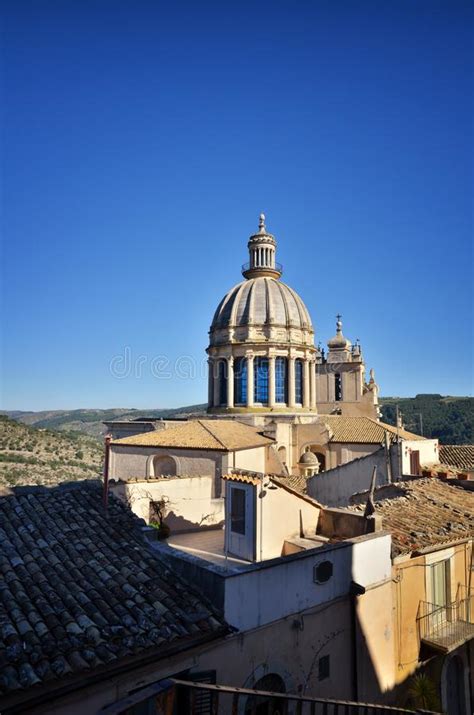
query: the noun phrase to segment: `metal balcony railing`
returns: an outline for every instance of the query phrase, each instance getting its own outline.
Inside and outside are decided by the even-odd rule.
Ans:
[[[474,592],[467,593],[465,589],[459,588],[456,600],[450,604],[442,606],[424,601],[420,602],[417,620],[420,640],[438,650],[448,652],[471,639],[474,638]]]
[[[275,261],[274,266],[252,266],[252,269],[267,268],[276,270],[281,273],[283,272],[283,265],[280,263],[276,262]],[[242,273],[251,269],[251,266],[250,261],[246,263],[242,264]]]
[[[247,715],[286,715],[290,712],[300,715],[404,715],[408,713],[417,713],[425,715],[438,715],[426,710],[411,710],[381,705],[313,698],[304,696],[195,682],[170,678],[163,680],[101,710],[99,715],[126,715],[133,707],[148,705],[148,711],[161,715],[214,715],[218,713],[232,715],[241,711],[241,705]]]

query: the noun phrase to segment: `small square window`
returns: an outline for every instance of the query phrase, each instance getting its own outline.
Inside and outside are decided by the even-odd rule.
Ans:
[[[320,681],[329,678],[330,672],[330,655],[326,655],[319,658],[318,663],[318,678]]]

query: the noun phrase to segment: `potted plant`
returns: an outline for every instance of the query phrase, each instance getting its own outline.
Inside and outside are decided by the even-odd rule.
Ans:
[[[158,501],[151,502],[150,507],[152,512],[149,524],[158,530],[158,539],[163,540],[168,538],[170,534],[170,528],[164,521],[164,517],[167,501],[165,497],[163,497]]]

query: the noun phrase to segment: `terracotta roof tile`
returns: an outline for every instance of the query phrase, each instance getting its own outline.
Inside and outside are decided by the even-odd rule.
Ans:
[[[160,447],[170,447],[186,449],[195,449],[229,451],[240,450],[272,444],[273,440],[260,434],[259,430],[235,420],[224,420],[191,420],[176,427],[154,431],[116,440],[111,444],[118,445],[126,445]]]
[[[474,445],[440,445],[439,452],[440,461],[445,464],[463,470],[474,470]]]
[[[340,415],[321,415],[320,420],[326,424],[331,433],[330,442],[365,443],[369,443],[380,444],[384,442],[386,432],[388,433],[390,441],[394,440],[397,434],[397,428],[392,425],[387,424],[368,417],[351,417]],[[407,440],[420,440],[425,439],[421,436],[410,432],[404,429],[399,429],[398,433],[401,438]]]
[[[0,696],[77,674],[82,677],[98,666],[141,655],[158,648],[157,658],[165,657],[169,646],[185,647],[198,636],[202,640],[217,635],[226,627],[214,613],[211,606],[165,565],[144,539],[140,530],[143,523],[121,502],[110,495],[108,515],[106,519],[102,507],[102,489],[98,486],[82,483],[79,488],[19,488],[0,498],[0,662]]]
[[[451,543],[455,541],[474,537],[474,492],[443,482],[437,478],[418,478],[402,481],[377,489],[374,497],[376,513],[382,516],[383,527],[392,533],[392,556],[418,551],[433,546]],[[356,510],[364,510],[367,495],[358,495]]]

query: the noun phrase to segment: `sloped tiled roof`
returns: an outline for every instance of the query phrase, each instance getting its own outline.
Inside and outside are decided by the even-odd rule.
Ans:
[[[216,636],[227,629],[209,604],[166,566],[143,537],[139,528],[143,525],[122,502],[110,495],[108,517],[103,514],[101,487],[82,483],[79,488],[31,488],[15,489],[0,498],[0,709],[6,694],[20,696],[25,689],[38,690],[44,683],[50,687],[63,679],[85,678],[104,665],[109,667],[150,654],[157,659],[165,657],[170,650],[180,650]]]
[[[282,476],[274,477],[277,481],[289,487],[295,491],[301,494],[306,495],[307,491],[307,480],[310,478],[304,476],[300,474],[291,474],[287,476]]]
[[[111,444],[118,445],[128,445],[173,448],[231,451],[263,446],[274,443],[272,439],[262,436],[256,428],[244,424],[235,420],[219,420],[191,420],[176,427],[136,435],[116,440]]]
[[[355,417],[340,415],[321,415],[320,420],[325,423],[332,433],[331,442],[354,443],[369,443],[378,444],[383,443],[385,437],[385,433],[388,433],[390,441],[393,441],[398,433],[401,438],[407,440],[420,440],[425,439],[421,436],[410,432],[404,429],[398,429],[393,426],[368,417]]]
[[[444,482],[436,478],[416,478],[398,482],[376,490],[374,497],[376,513],[382,516],[382,527],[392,533],[392,556],[418,551],[433,546],[447,544],[474,536],[474,492]],[[358,495],[356,510],[364,510],[367,495]]]
[[[458,469],[474,470],[474,445],[440,445],[439,452],[440,461],[444,464],[452,466]]]

